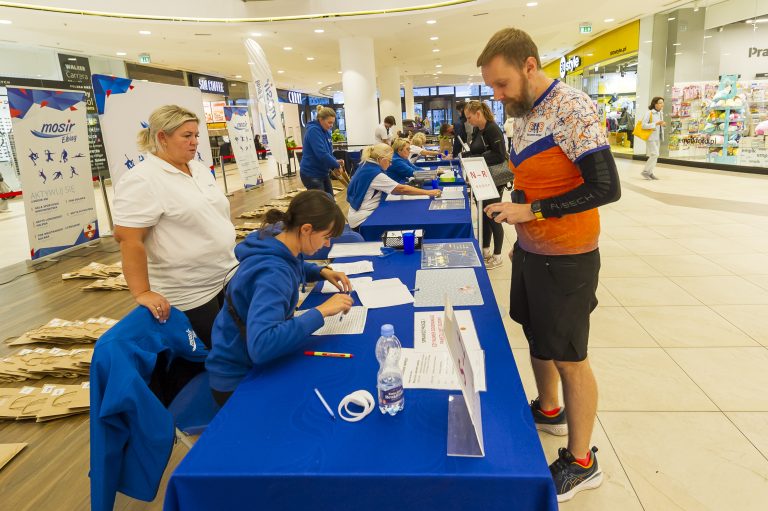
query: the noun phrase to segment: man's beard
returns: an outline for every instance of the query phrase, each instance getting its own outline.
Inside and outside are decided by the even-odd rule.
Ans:
[[[535,99],[529,91],[527,78],[524,78],[524,83],[522,95],[522,99],[518,100],[518,99],[507,98],[503,101],[506,114],[511,117],[518,118],[522,117],[529,113],[533,108],[535,101]]]

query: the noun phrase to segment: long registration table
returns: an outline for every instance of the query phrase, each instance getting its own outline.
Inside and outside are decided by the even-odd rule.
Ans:
[[[557,510],[555,492],[485,268],[475,269],[485,305],[458,309],[470,309],[485,356],[487,391],[481,394],[485,458],[450,457],[446,455],[448,404],[449,391],[406,389],[404,411],[393,417],[382,415],[377,409],[357,424],[331,419],[312,390],[318,387],[334,411],[344,395],[363,388],[376,395],[377,362],[374,351],[381,324],[392,323],[404,347],[413,347],[414,312],[441,308],[414,308],[412,304],[369,310],[364,334],[318,337],[307,349],[352,353],[353,359],[310,357],[297,353],[251,372],[171,476],[166,493],[166,511],[227,509],[367,511],[482,510]],[[420,263],[420,252],[407,256],[400,252],[373,259],[375,279],[397,277],[412,289]],[[312,292],[301,308],[316,306],[329,296]]]
[[[377,208],[359,227],[359,232],[366,241],[376,241],[381,240],[381,235],[387,230],[423,229],[425,240],[448,238],[471,238],[473,234],[471,212],[465,186],[464,197],[465,205],[463,209],[443,210],[428,210],[432,199],[387,201],[383,199]],[[443,183],[444,187],[453,186],[453,183]]]

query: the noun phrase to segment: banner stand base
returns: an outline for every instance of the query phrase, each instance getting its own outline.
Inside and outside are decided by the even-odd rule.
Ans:
[[[44,262],[57,261],[60,256],[66,254],[73,252],[77,250],[94,247],[100,244],[101,240],[99,239],[95,239],[57,252],[49,255],[45,256],[32,260],[27,260],[26,262],[28,266],[35,266]]]

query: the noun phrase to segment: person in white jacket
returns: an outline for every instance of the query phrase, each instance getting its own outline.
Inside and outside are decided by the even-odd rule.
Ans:
[[[648,159],[644,168],[641,174],[646,180],[658,180],[653,171],[659,156],[661,139],[663,141],[663,127],[667,125],[663,118],[664,99],[661,97],[654,97],[651,102],[649,109],[644,116],[642,120],[642,128],[646,130],[653,130],[646,142],[646,152]]]

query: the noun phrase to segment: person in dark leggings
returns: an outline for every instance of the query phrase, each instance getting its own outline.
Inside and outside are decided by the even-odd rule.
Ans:
[[[300,167],[300,179],[307,189],[318,189],[326,192],[333,198],[333,192],[330,175],[331,169],[337,172],[341,171],[342,160],[337,160],[333,154],[331,131],[336,119],[336,113],[332,108],[319,106],[317,110],[317,119],[308,123],[303,140],[302,157]]]
[[[487,104],[480,101],[474,100],[467,103],[464,110],[467,120],[474,128],[469,152],[469,156],[482,156],[489,167],[507,162],[508,158],[503,133],[495,121],[493,114]],[[501,255],[504,237],[504,231],[502,225],[492,221],[484,215],[482,221],[483,237],[482,235],[483,255],[488,270],[500,267],[503,261]],[[491,204],[500,202],[505,186],[498,186],[499,198],[483,201],[483,209]],[[493,250],[489,247],[493,239]]]

